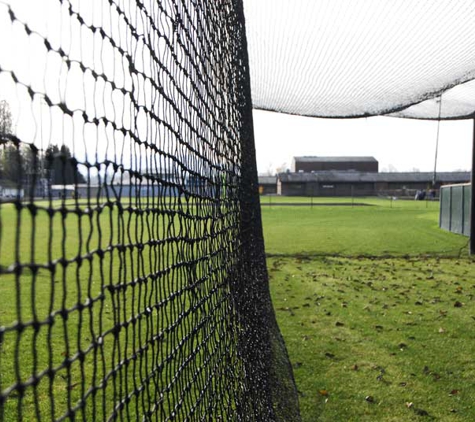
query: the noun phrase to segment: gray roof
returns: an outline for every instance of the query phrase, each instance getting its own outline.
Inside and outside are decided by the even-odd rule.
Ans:
[[[294,157],[295,162],[378,162],[374,157],[346,156],[300,156],[298,157]]]
[[[278,176],[281,182],[288,183],[317,182],[356,182],[428,182],[432,182],[433,172],[397,172],[379,173],[369,172],[347,171],[318,171],[320,172],[280,173]],[[436,181],[447,183],[454,183],[470,181],[471,172],[440,172],[436,174]]]
[[[259,176],[258,179],[258,183],[263,185],[266,184],[276,184],[277,182],[277,176]]]

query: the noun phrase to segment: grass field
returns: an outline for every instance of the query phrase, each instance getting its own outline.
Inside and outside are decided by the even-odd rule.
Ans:
[[[262,208],[267,253],[271,255],[294,255],[299,253],[320,255],[335,254],[346,256],[363,255],[367,256],[376,255],[421,255],[425,254],[449,256],[458,255],[467,245],[467,238],[443,231],[438,228],[439,202],[409,201],[390,201],[382,199],[362,198],[357,202],[365,202],[369,206],[307,206],[274,206]],[[334,202],[334,198],[318,198],[323,202]],[[343,202],[351,203],[351,198],[335,198]],[[284,198],[297,202],[303,200],[299,198]]]
[[[365,198],[370,207],[319,206],[311,207],[271,206],[262,209],[272,296],[279,324],[288,348],[300,397],[303,421],[409,421],[416,420],[475,421],[474,388],[473,380],[475,373],[475,336],[473,328],[475,317],[475,262],[467,256],[467,238],[440,230],[438,226],[438,202],[395,201]]]
[[[223,269],[230,264],[222,259],[224,248],[232,249],[232,243],[219,238],[230,234],[220,226],[228,223],[225,216],[211,224],[212,216],[202,212],[199,218],[187,209],[180,210],[169,205],[142,213],[104,206],[85,212],[86,204],[80,206],[83,213],[78,213],[74,201],[52,202],[54,213],[47,212],[48,203],[36,203],[36,208],[17,211],[12,203],[1,206],[0,253],[0,327],[6,327],[0,333],[0,391],[20,383],[20,389],[11,390],[5,404],[0,406],[0,422],[23,420],[57,420],[68,416],[67,409],[74,409],[77,420],[106,420],[113,415],[119,419],[138,420],[144,409],[164,419],[173,411],[178,421],[190,414],[225,414],[231,412],[234,404],[232,393],[222,385],[235,384],[222,364],[225,359],[239,375],[240,364],[236,356],[236,342],[228,313],[229,289],[218,269]],[[208,240],[210,230],[216,230],[215,250]]]
[[[475,421],[475,409],[470,400],[475,394],[474,334],[469,329],[475,321],[473,263],[467,256],[467,238],[438,229],[438,203],[365,198],[356,200],[368,206],[351,206],[351,198],[314,198],[313,207],[306,198],[272,198],[273,201],[307,204],[298,206],[262,206],[262,210],[272,294],[279,324],[285,338],[299,391],[303,421],[407,421],[425,417],[443,421]],[[97,407],[77,408],[78,419],[105,418],[117,411],[112,396],[130,395],[127,417],[132,418],[146,396],[159,405],[163,415],[179,402],[191,403],[222,402],[232,411],[232,397],[214,397],[210,387],[202,398],[192,384],[193,377],[206,361],[202,374],[207,379],[223,358],[236,365],[233,356],[218,354],[214,348],[221,342],[233,345],[221,308],[212,318],[200,298],[209,296],[214,308],[226,306],[226,289],[215,289],[216,280],[204,279],[198,299],[186,290],[187,276],[199,277],[224,264],[225,250],[191,268],[183,264],[197,253],[210,255],[211,216],[197,222],[193,214],[178,216],[173,212],[153,212],[133,215],[107,208],[84,214],[74,213],[74,202],[65,204],[68,212],[63,213],[59,207],[53,215],[40,208],[34,220],[26,208],[19,216],[11,204],[1,208],[0,291],[0,325],[8,328],[0,339],[0,390],[17,382],[28,382],[29,374],[54,367],[54,377],[44,373],[36,386],[29,385],[22,401],[24,420],[58,418],[84,395],[97,402]],[[0,421],[17,420],[19,396],[15,391],[0,412]],[[225,219],[212,229],[230,240]],[[179,239],[195,239],[195,246],[179,252]],[[208,323],[192,335],[192,330],[205,316],[215,331],[207,331]],[[177,421],[191,410],[189,404],[177,410]],[[51,262],[54,266],[36,267],[29,264]],[[316,205],[329,202],[350,204],[337,206]],[[16,328],[18,322],[25,325],[20,337]],[[21,272],[15,275],[14,262],[21,264]],[[37,332],[31,322],[44,322]],[[176,396],[173,383],[185,396]],[[202,340],[212,338],[210,350]],[[150,238],[160,238],[160,242],[147,243]],[[236,353],[231,346],[225,353]],[[143,387],[139,395],[131,394]],[[200,312],[189,312],[195,306]]]

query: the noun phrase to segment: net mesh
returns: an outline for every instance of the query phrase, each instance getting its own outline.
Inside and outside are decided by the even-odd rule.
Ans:
[[[253,104],[255,108],[316,117],[359,117],[395,113],[399,117],[439,119],[439,109],[436,98],[443,94],[441,119],[471,118],[475,116],[474,78],[475,74],[475,52],[473,48],[475,41],[475,3],[470,0],[433,2],[404,0],[362,0],[350,2],[343,0],[244,0],[245,5],[251,72]]]
[[[268,289],[258,195],[247,52],[241,1],[146,0],[47,0],[40,2],[0,2],[0,98],[0,182],[2,198],[0,220],[0,421],[44,420],[245,421],[299,420],[296,392],[285,348],[276,324]]]

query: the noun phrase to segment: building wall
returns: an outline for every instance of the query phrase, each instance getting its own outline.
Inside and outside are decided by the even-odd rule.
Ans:
[[[355,196],[371,196],[375,194],[374,183],[335,183],[331,184],[324,184],[320,185],[320,196],[346,196],[350,197]]]
[[[302,172],[323,171],[328,171],[332,170],[339,171],[347,171],[352,170],[364,172],[378,172],[378,168],[379,166],[377,161],[365,162],[342,162],[338,161],[318,162],[308,162],[294,161],[295,172],[304,171]]]
[[[398,183],[394,182],[390,183],[358,182],[353,183],[331,182],[309,182],[293,183],[279,182],[280,188],[277,194],[292,196],[335,197],[340,196],[355,197],[383,195],[391,195],[401,197],[407,196],[412,198],[418,190],[428,190],[431,188],[430,184],[421,182],[409,183],[405,182]]]
[[[281,182],[280,185],[280,193],[278,192],[280,194],[286,196],[307,196],[306,193],[306,183],[289,183]]]
[[[288,196],[331,197],[346,196],[370,196],[375,195],[374,183],[361,183],[357,184],[345,183],[329,183],[313,182],[289,183],[281,182],[280,187],[280,194]]]
[[[275,184],[259,184],[259,193],[262,195],[276,194],[277,192],[277,183],[273,183]]]
[[[277,188],[277,193],[282,195],[295,196],[320,197],[343,196],[374,196],[378,195],[404,197],[414,197],[417,191],[426,191],[435,190],[436,197],[438,197],[440,186],[446,182],[437,181],[436,185],[432,186],[432,175],[410,174],[403,174],[386,176],[374,175],[363,177],[364,175],[359,176],[358,173],[346,174],[337,174],[325,173],[324,175],[312,174],[313,175],[299,173],[290,175],[283,173],[278,177]],[[460,178],[465,179],[466,175],[447,174],[447,180],[452,180]],[[327,181],[322,181],[323,177]]]
[[[177,188],[173,186],[167,186],[154,184],[149,186],[145,185],[140,186],[136,185],[112,185],[92,186],[82,185],[77,187],[76,194],[80,198],[94,198],[98,197],[103,198],[109,197],[115,199],[120,198],[125,200],[128,198],[135,198],[139,197],[143,198],[152,197],[158,197],[177,196],[179,193]],[[188,186],[189,190],[193,190],[195,193],[198,192],[204,191],[204,186]]]
[[[414,197],[417,191],[423,190],[428,191],[432,189],[431,183],[423,182],[392,182],[387,184],[387,189],[379,189],[378,192],[399,197]],[[436,185],[436,194],[438,197],[438,190]]]
[[[7,198],[13,198],[15,199],[20,198],[20,199],[24,197],[24,189],[20,189],[11,187],[0,187],[0,197]]]

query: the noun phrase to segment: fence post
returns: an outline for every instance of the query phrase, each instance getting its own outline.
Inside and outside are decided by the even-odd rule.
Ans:
[[[470,246],[469,251],[470,255],[475,255],[475,221],[474,223],[475,217],[475,191],[474,187],[475,183],[475,177],[474,173],[475,167],[475,117],[473,120],[473,129],[472,152],[472,161],[471,184],[471,192],[470,215]]]
[[[461,193],[462,197],[461,204],[461,233],[464,234],[465,226],[465,205],[464,207],[465,201],[465,186],[461,186]]]
[[[443,188],[442,184],[439,189],[439,227],[442,228],[443,208],[443,196],[444,198],[447,194],[447,188]]]
[[[452,223],[453,217],[452,213],[453,197],[453,186],[451,186],[447,189],[449,189],[449,231],[452,231]]]

